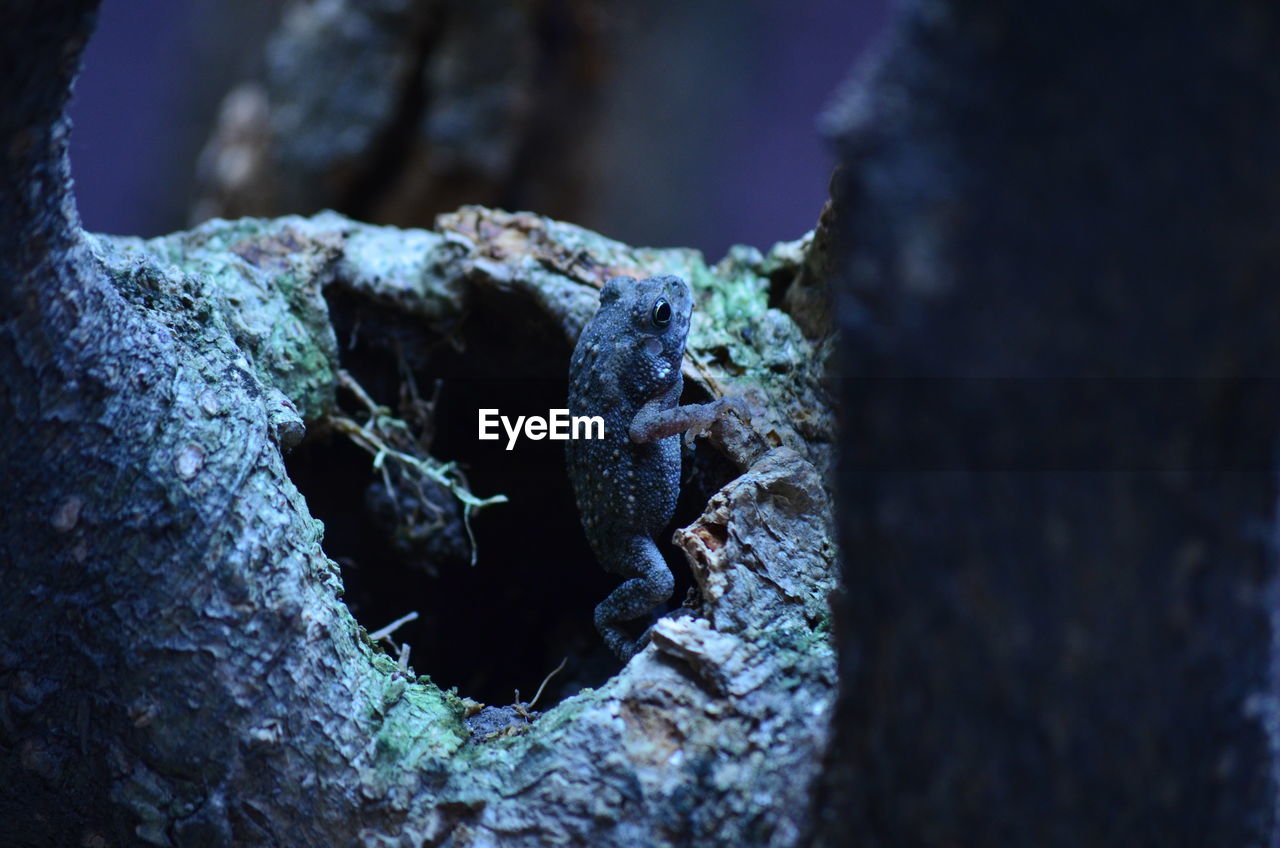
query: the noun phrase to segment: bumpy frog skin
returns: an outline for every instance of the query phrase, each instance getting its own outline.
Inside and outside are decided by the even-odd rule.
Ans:
[[[671,520],[678,496],[681,466],[680,433],[704,428],[730,408],[742,412],[745,405],[727,397],[705,405],[677,406],[682,387],[681,367],[693,304],[690,288],[681,278],[667,275],[640,280],[624,276],[608,280],[601,294],[599,308],[581,335],[571,358],[568,405],[571,416],[601,416],[604,421],[604,439],[568,441],[567,464],[587,538],[603,568],[626,579],[595,610],[595,623],[610,650],[626,661],[645,643],[631,640],[620,623],[640,618],[670,598],[675,582],[653,539]]]

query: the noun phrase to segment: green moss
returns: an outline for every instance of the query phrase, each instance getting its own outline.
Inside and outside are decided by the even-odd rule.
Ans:
[[[264,384],[278,389],[293,402],[305,420],[315,420],[331,406],[337,347],[321,291],[320,265],[326,262],[337,237],[305,219],[211,221],[194,230],[150,240],[96,236],[90,242],[122,295],[187,342],[223,348],[234,346],[243,356],[244,365]]]
[[[393,774],[398,761],[407,758],[415,762],[441,758],[454,754],[470,736],[463,722],[461,709],[434,685],[408,684],[401,679],[402,686],[389,686],[384,693],[384,703],[388,707],[376,736],[376,763],[389,769],[388,774]],[[394,693],[394,700],[387,703]]]

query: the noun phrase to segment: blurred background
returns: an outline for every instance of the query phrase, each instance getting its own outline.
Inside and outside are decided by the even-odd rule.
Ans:
[[[264,2],[257,0],[105,0],[73,100],[73,170],[82,219],[89,230],[150,236],[186,227],[207,217],[306,213],[328,206],[365,220],[428,227],[435,214],[469,202],[530,210],[573,221],[631,244],[698,247],[714,262],[735,242],[764,247],[812,229],[826,194],[834,156],[818,130],[818,118],[839,85],[886,25],[889,1],[667,0],[642,4],[587,0],[464,3],[427,0]]]

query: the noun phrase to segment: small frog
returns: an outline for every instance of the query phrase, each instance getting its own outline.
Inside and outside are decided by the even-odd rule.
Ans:
[[[670,521],[677,501],[681,468],[680,434],[704,429],[730,409],[746,418],[747,406],[738,398],[721,398],[709,404],[678,406],[682,385],[681,365],[693,307],[692,291],[683,279],[668,274],[637,281],[631,277],[610,278],[601,292],[599,308],[578,339],[570,364],[568,407],[571,416],[602,416],[604,423],[604,438],[567,441],[567,463],[585,533],[603,569],[627,578],[595,609],[594,622],[609,648],[625,662],[644,645],[647,635],[632,641],[620,623],[642,617],[671,597],[675,581],[652,538]]]

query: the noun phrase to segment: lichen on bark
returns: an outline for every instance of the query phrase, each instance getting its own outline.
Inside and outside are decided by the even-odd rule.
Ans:
[[[794,844],[801,834],[833,699],[833,653],[821,614],[835,572],[823,451],[809,452],[792,397],[821,397],[826,347],[808,341],[763,294],[788,272],[750,257],[711,269],[692,251],[635,249],[539,216],[468,208],[442,218],[433,231],[378,228],[335,215],[209,222],[191,231],[150,240],[86,234],[77,221],[67,165],[65,103],[96,4],[92,2],[18,0],[0,40],[14,72],[1,77],[3,146],[10,164],[0,181],[0,398],[0,476],[18,493],[13,507],[0,511],[0,558],[7,581],[0,618],[1,814],[13,844],[546,844]],[[762,426],[723,428],[712,437],[742,473],[682,542],[707,589],[701,616],[662,622],[651,646],[614,677],[537,715],[521,704],[509,732],[476,735],[466,720],[476,705],[383,652],[342,602],[342,574],[323,548],[324,529],[290,478],[284,453],[343,413],[340,350],[329,302],[371,306],[407,334],[443,340],[485,309],[514,310],[567,348],[591,313],[600,283],[616,273],[684,273],[710,308],[696,326],[687,369],[692,392],[743,391],[763,409]],[[793,339],[782,358],[767,353],[777,338]],[[718,325],[733,318],[736,338]]]
[[[76,748],[115,765],[83,817],[86,827],[108,819],[156,845],[196,838],[243,842],[347,838],[373,845],[394,834],[429,844],[475,840],[517,845],[567,839],[616,844],[678,844],[701,838],[727,843],[789,845],[801,834],[834,691],[834,661],[822,611],[835,577],[829,494],[797,428],[796,396],[818,397],[826,349],[810,342],[769,301],[758,253],[742,253],[712,269],[693,251],[632,249],[571,225],[532,216],[467,207],[426,232],[372,227],[337,215],[209,222],[191,231],[151,240],[86,234],[83,243],[129,353],[106,372],[95,427],[110,438],[74,444],[78,473],[31,483],[29,495],[44,507],[5,520],[6,553],[17,564],[19,594],[38,598],[48,591],[47,570],[76,569],[78,587],[9,626],[46,633],[60,615],[86,615],[89,626],[66,635],[99,672],[58,708],[38,681],[58,681],[61,667],[45,650],[6,656],[24,695],[11,705],[16,740],[68,734],[85,699],[96,706],[82,739],[48,758],[50,780],[85,767]],[[584,691],[506,733],[477,738],[467,729],[465,700],[394,662],[370,642],[340,600],[341,575],[322,549],[322,530],[284,471],[283,451],[341,411],[335,385],[341,362],[325,296],[336,292],[416,320],[425,336],[449,332],[467,319],[479,291],[537,307],[527,315],[571,341],[592,311],[598,286],[610,275],[666,273],[689,276],[706,307],[694,328],[687,371],[696,392],[745,391],[766,413],[760,426],[724,428],[717,442],[743,471],[694,528],[678,537],[703,588],[702,616],[661,622],[650,648],[599,689]],[[10,411],[32,430],[48,425],[49,406],[21,401]],[[28,553],[12,545],[32,523],[43,526]],[[24,327],[10,321],[7,338],[20,350]],[[91,361],[65,361],[70,373],[95,367]],[[40,382],[31,369],[10,379]]]

